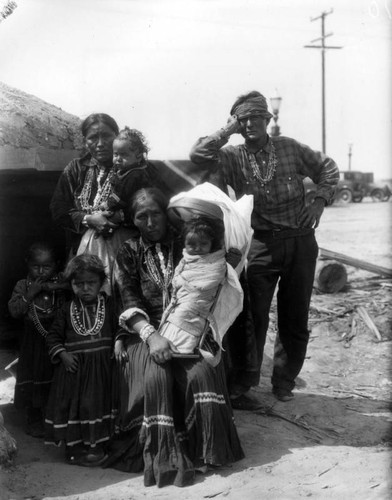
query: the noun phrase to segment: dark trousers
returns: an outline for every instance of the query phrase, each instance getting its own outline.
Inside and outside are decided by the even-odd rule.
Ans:
[[[253,319],[251,309],[249,290],[245,272],[243,272],[240,278],[240,282],[244,293],[244,299],[243,310],[229,329],[224,338],[224,344],[223,357],[225,364],[226,373],[228,386],[230,394],[234,394],[238,391],[245,392],[253,386],[257,386],[259,382],[261,361],[259,362]]]
[[[257,352],[257,362],[246,369],[250,374],[257,372],[259,377],[263,357],[263,353],[269,322],[269,312],[275,289],[278,283],[277,304],[277,317],[278,331],[275,342],[273,372],[271,381],[273,386],[285,388],[291,390],[295,385],[295,379],[300,372],[304,362],[309,337],[308,322],[308,316],[318,250],[314,234],[314,230],[305,235],[285,237],[269,235],[258,239],[253,239],[248,258],[247,276],[251,309],[254,326],[254,334]]]

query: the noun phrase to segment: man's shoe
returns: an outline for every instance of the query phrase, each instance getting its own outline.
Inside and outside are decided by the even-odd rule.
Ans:
[[[253,398],[246,394],[241,395],[230,399],[231,405],[233,409],[249,411],[256,411],[261,409],[264,407],[261,401]]]
[[[279,401],[286,402],[290,401],[294,398],[294,394],[288,389],[280,387],[276,387],[274,386],[272,390],[272,391],[275,396]]]

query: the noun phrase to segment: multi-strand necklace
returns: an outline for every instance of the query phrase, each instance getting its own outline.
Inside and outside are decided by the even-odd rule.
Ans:
[[[252,172],[253,177],[256,182],[262,186],[266,183],[272,180],[275,174],[276,169],[278,162],[276,155],[275,148],[271,140],[270,145],[270,149],[268,162],[265,171],[257,162],[255,154],[247,151],[248,157]]]
[[[80,302],[80,306],[76,305],[75,301],[72,301],[70,308],[71,323],[75,332],[79,335],[84,336],[93,336],[98,334],[101,330],[105,320],[105,301],[104,297],[101,293],[97,299],[97,306],[96,306],[94,323],[86,326],[86,322],[89,323],[88,311],[82,302]]]
[[[171,284],[174,269],[173,262],[173,242],[172,242],[169,249],[167,261],[165,263],[165,258],[162,251],[160,243],[155,243],[155,249],[159,262],[159,269],[152,251],[152,247],[148,248],[145,256],[145,260],[148,271],[150,277],[162,292],[163,302],[164,309],[168,305],[170,301],[169,288]]]
[[[54,310],[55,300],[55,291],[51,291],[51,304],[47,307],[41,307],[36,304],[34,300],[30,302],[28,307],[33,324],[38,333],[44,337],[46,337],[48,332],[43,326],[38,315],[38,310],[42,315],[47,315],[51,314]],[[49,300],[50,296],[45,294],[43,297],[45,304]],[[54,278],[49,281],[53,282],[57,282],[59,278]],[[30,286],[32,282],[28,281],[27,285]]]
[[[101,184],[102,179],[106,172],[106,169],[101,168],[97,177],[97,191],[91,206],[90,203],[90,199],[95,169],[94,167],[90,167],[86,175],[85,181],[81,192],[78,198],[81,206],[82,210],[88,213],[91,213],[99,208],[102,204],[106,202],[112,191],[112,179],[114,175],[114,172],[111,168],[104,182]]]

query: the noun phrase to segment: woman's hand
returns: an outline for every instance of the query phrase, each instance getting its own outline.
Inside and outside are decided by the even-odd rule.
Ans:
[[[69,353],[67,351],[64,351],[60,352],[59,356],[67,372],[76,373],[78,369],[78,359],[76,355],[77,354]]]
[[[156,332],[147,339],[147,343],[149,347],[150,354],[154,361],[158,364],[163,364],[171,359],[172,359],[172,353],[178,351],[172,342],[167,339],[163,337],[157,332]]]
[[[124,347],[123,341],[121,339],[117,339],[115,343],[114,348],[114,356],[115,358],[118,363],[127,362],[129,358],[127,352]]]
[[[89,227],[95,230],[98,234],[104,233],[111,232],[119,226],[109,221],[107,217],[110,216],[111,212],[105,211],[100,212],[96,212],[87,216],[86,221]]]

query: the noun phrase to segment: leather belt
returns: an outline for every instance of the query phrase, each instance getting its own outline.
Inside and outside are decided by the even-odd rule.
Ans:
[[[261,240],[275,238],[281,239],[282,238],[289,238],[314,234],[314,228],[297,228],[295,229],[284,229],[262,230],[255,230],[253,237],[258,240]]]

